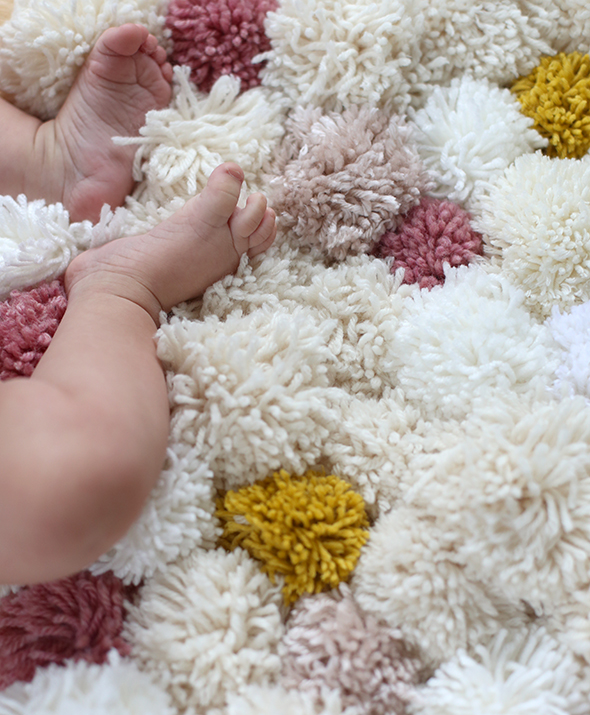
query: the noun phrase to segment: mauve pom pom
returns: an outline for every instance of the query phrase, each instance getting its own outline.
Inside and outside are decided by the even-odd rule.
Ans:
[[[66,310],[67,301],[62,283],[56,280],[31,290],[22,292],[13,291],[8,299],[0,304],[0,380],[17,377],[29,377],[51,341]]]
[[[288,689],[295,689],[310,695],[319,709],[323,704],[323,693],[335,690],[339,692],[343,708],[353,707],[356,715],[406,715],[407,705],[416,698],[416,687],[426,673],[415,652],[400,639],[399,633],[362,612],[346,584],[341,584],[338,590],[302,598],[291,612],[280,647],[282,670],[282,684]]]
[[[64,664],[67,659],[82,660],[97,664],[105,663],[109,652],[114,646],[122,656],[130,654],[130,647],[121,636],[124,618],[124,600],[130,598],[136,589],[126,586],[110,572],[97,577],[87,572],[82,572],[73,576],[50,583],[31,586],[6,596],[0,602],[0,691],[18,680],[28,682],[33,679],[37,667],[43,667],[53,663]]]
[[[418,205],[412,208],[397,231],[384,233],[373,252],[378,258],[393,257],[392,273],[402,266],[405,270],[404,283],[408,284],[417,283],[420,288],[430,288],[444,283],[444,262],[454,267],[467,264],[476,256],[482,254],[482,236],[471,228],[469,214],[459,206],[449,201],[424,196]]]
[[[209,92],[217,79],[223,75],[231,74],[240,78],[242,91],[260,85],[258,73],[265,63],[254,64],[252,60],[255,56],[270,49],[270,42],[265,33],[264,22],[267,13],[277,7],[277,0],[171,0],[165,25],[172,31],[173,49],[169,57],[173,63],[191,66],[191,78],[201,91]]]
[[[412,130],[402,117],[389,114],[375,107],[356,106],[342,112],[324,112],[319,106],[295,107],[285,123],[285,137],[275,150],[269,192],[269,203],[277,215],[279,229],[291,231],[302,245],[318,246],[329,257],[341,261],[349,255],[371,252],[380,236],[398,226],[406,212],[418,203],[422,194],[431,189],[431,179],[424,167],[412,138]]]

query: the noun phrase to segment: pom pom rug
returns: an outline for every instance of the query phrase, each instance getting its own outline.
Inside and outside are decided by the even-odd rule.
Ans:
[[[177,306],[162,321],[155,340],[167,377],[171,415],[167,462],[141,514],[124,537],[83,572],[46,585],[0,585],[0,715],[471,715],[590,715],[590,44],[590,10],[585,0],[377,0],[17,0],[0,29],[0,85],[17,106],[44,119],[55,116],[93,44],[105,29],[128,22],[144,23],[157,37],[175,68],[170,106],[149,113],[138,137],[115,141],[137,145],[134,192],[115,211],[105,206],[97,223],[73,222],[62,205],[0,195],[0,379],[28,378],[49,344],[67,305],[60,276],[79,252],[155,225],[201,190],[216,164],[233,159],[245,168],[244,196],[262,189],[277,213],[279,232],[274,246],[207,290],[203,297]]]

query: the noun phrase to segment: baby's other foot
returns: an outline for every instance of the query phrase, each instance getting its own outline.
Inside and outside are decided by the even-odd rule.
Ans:
[[[170,102],[171,93],[172,67],[166,60],[166,52],[144,26],[127,24],[106,31],[101,35],[81,70],[65,103],[55,120],[46,124],[53,133],[54,156],[46,155],[54,164],[53,186],[60,195],[52,197],[42,194],[46,199],[63,201],[73,221],[88,219],[97,222],[103,204],[107,203],[114,207],[121,205],[133,188],[132,167],[136,146],[116,146],[111,139],[115,136],[136,136],[143,125],[147,111],[163,108]]]
[[[240,167],[233,163],[225,163],[215,169],[202,193],[188,201],[183,208],[146,234],[118,239],[99,248],[87,251],[76,258],[66,272],[66,288],[68,294],[85,286],[92,290],[109,286],[109,290],[140,304],[157,320],[160,309],[167,311],[180,302],[199,296],[213,283],[236,270],[243,254],[254,257],[268,248],[276,237],[276,223],[274,211],[268,208],[266,198],[260,193],[250,195],[244,208],[238,208],[237,204],[244,176]]]

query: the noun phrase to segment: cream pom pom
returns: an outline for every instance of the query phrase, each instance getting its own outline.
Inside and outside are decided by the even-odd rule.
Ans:
[[[300,251],[282,236],[263,256],[249,263],[242,263],[236,277],[218,283],[209,289],[201,302],[183,306],[182,315],[187,318],[201,319],[208,315],[215,315],[222,319],[239,310],[246,315],[263,306],[292,313],[304,306],[322,323],[332,321],[333,330],[325,335],[331,353],[326,363],[328,384],[346,389],[349,394],[377,398],[382,396],[385,388],[396,385],[386,360],[388,346],[394,336],[405,298],[400,288],[401,276],[391,274],[387,263],[366,255],[349,256],[342,262],[325,267],[325,255],[316,245]]]
[[[228,694],[227,710],[222,715],[275,715],[279,714],[284,715],[360,715],[354,707],[343,708],[339,693],[334,690],[325,690],[323,707],[317,708],[309,695],[295,690],[288,690],[280,685],[266,686],[249,685],[240,689],[237,693]]]
[[[472,648],[495,633],[505,624],[511,622],[521,624],[525,618],[521,603],[510,604],[480,582],[469,577],[456,555],[452,532],[438,528],[433,519],[419,517],[415,510],[398,507],[380,518],[372,529],[369,541],[363,549],[351,582],[353,595],[362,609],[400,632],[405,640],[421,649],[424,663],[437,665],[452,657],[458,648]]]
[[[499,394],[481,403],[461,422],[444,424],[409,462],[400,486],[403,501],[437,522],[441,531],[454,534],[457,560],[467,566],[470,577],[480,580],[497,590],[513,603],[528,603],[537,614],[548,613],[568,600],[570,593],[587,587],[590,561],[590,412],[582,398],[566,399],[556,403],[544,400],[529,406],[515,394]]]
[[[536,315],[542,318],[549,316],[555,304],[564,310],[590,299],[590,160],[560,159],[547,157],[538,152],[519,157],[504,173],[484,189],[477,191],[474,225],[483,235],[489,251],[502,255],[502,272],[524,292],[527,307]]]
[[[183,711],[190,707],[198,709],[223,706],[228,693],[249,683],[264,685],[279,674],[280,663],[276,650],[283,631],[281,612],[282,599],[280,583],[274,586],[244,550],[238,548],[230,554],[222,549],[210,551],[198,550],[149,581],[141,588],[137,604],[129,607],[124,633],[132,648],[132,655],[141,668],[145,671],[170,694],[176,707]]]
[[[224,323],[212,316],[200,321],[174,319],[159,330],[158,354],[167,369],[175,374],[170,379],[170,401],[173,410],[171,429],[172,439],[188,446],[198,446],[201,457],[214,472],[216,485],[229,489],[253,482],[283,468],[292,473],[301,474],[317,464],[324,444],[338,425],[338,412],[330,397],[335,390],[329,387],[328,367],[333,360],[329,346],[336,328],[335,320],[318,317],[303,306],[294,311],[259,309],[246,317],[234,312]]]
[[[564,392],[569,395],[583,395],[590,403],[590,301],[580,305],[574,306],[569,313],[561,313],[558,308],[554,308],[551,317],[547,320],[547,324],[560,350],[559,363],[555,375],[555,387],[556,395],[563,396]]]
[[[548,631],[553,637],[585,661],[587,675],[586,682],[588,694],[590,700],[590,593],[587,583],[581,590],[571,592],[565,601],[555,608],[543,618]]]
[[[399,480],[406,469],[409,457],[419,446],[423,437],[422,431],[425,427],[419,409],[408,405],[401,390],[386,390],[381,399],[367,399],[361,395],[356,398],[347,397],[345,392],[339,402],[340,416],[338,424],[324,445],[322,460],[330,470],[350,482],[363,498],[370,516],[375,517],[381,512],[389,511],[399,496]]]
[[[412,17],[415,30],[414,50],[411,54],[413,61],[405,73],[409,78],[414,94],[428,93],[431,83],[447,84],[452,78],[471,72],[476,79],[484,78],[501,85],[523,74],[528,74],[538,62],[542,55],[551,53],[550,45],[541,38],[539,32],[514,0],[497,0],[474,3],[463,0],[404,0],[404,12]]]
[[[20,108],[45,120],[56,116],[74,82],[79,70],[99,36],[108,28],[128,23],[141,23],[165,45],[168,33],[164,28],[165,0],[76,0],[66,3],[56,0],[29,0],[17,3],[10,20],[0,27],[0,85],[4,91],[14,96],[15,102]]]
[[[520,110],[520,104],[508,89],[502,89],[485,79],[476,80],[467,74],[452,81],[449,87],[435,86],[424,108],[415,113],[414,122],[420,131],[416,136],[419,153],[427,168],[433,172],[437,182],[436,192],[430,192],[438,197],[461,203],[467,202],[475,185],[482,181],[488,181],[505,170],[518,156],[546,146],[548,141],[532,128],[533,120],[523,115]]]
[[[413,709],[414,715],[471,715],[476,712],[503,715],[535,715],[540,712],[555,715],[584,715],[587,711],[587,688],[583,683],[583,670],[570,652],[547,634],[542,627],[530,631],[510,632],[503,630],[486,646],[478,645],[472,657],[462,650],[439,668],[421,691],[417,705]]]
[[[405,107],[409,100],[409,85],[401,70],[411,63],[408,54],[415,28],[412,17],[404,13],[404,0],[356,0],[352,3],[345,0],[283,0],[276,12],[269,12],[265,24],[266,33],[271,42],[271,51],[259,55],[259,59],[268,61],[261,73],[263,85],[284,91],[292,106],[309,104],[336,111],[356,105]]]
[[[460,419],[469,414],[476,400],[488,398],[497,391],[510,390],[524,398],[538,387],[550,388],[557,363],[557,358],[549,332],[532,318],[523,305],[524,297],[501,275],[486,272],[485,267],[473,265],[447,270],[445,284],[428,291],[413,290],[411,299],[407,300],[385,360],[410,404],[426,418]]]
[[[284,101],[275,93],[259,88],[240,94],[240,79],[230,76],[220,76],[209,94],[200,93],[190,81],[190,68],[186,66],[174,67],[173,99],[168,107],[147,113],[145,123],[137,137],[115,137],[115,144],[137,146],[134,162],[134,177],[141,182],[134,191],[134,197],[143,203],[152,202],[162,205],[178,197],[187,199],[203,189],[212,170],[223,161],[234,161],[240,164],[245,174],[245,189],[252,190],[259,187],[262,166],[283,133]]]
[[[67,662],[65,666],[50,665],[46,668],[39,668],[31,683],[15,683],[0,694],[0,713],[10,715],[69,715],[82,712],[86,715],[152,715],[176,715],[177,711],[172,705],[170,697],[144,673],[139,670],[135,662],[122,658],[114,648],[108,655],[108,665],[90,664],[83,660]]]
[[[113,214],[109,207],[104,207],[99,221],[95,226],[88,221],[71,223],[68,211],[59,203],[46,205],[44,200],[29,201],[23,194],[16,199],[6,196],[0,196],[0,300],[6,299],[12,290],[28,288],[42,281],[54,279],[62,275],[71,260],[83,250],[100,245],[120,235],[122,216]]]
[[[551,46],[555,53],[560,52],[570,53],[576,51],[586,53],[590,51],[590,8],[586,0],[518,0],[523,11],[529,18],[531,24]]]
[[[531,71],[542,54],[550,53],[551,49],[525,14],[511,0],[502,0],[469,5],[461,0],[402,0],[374,3],[367,1],[349,3],[338,0],[316,0],[304,3],[289,0],[267,16],[266,30],[272,49],[258,57],[269,62],[261,73],[264,84],[285,91],[292,104],[311,104],[338,111],[356,104],[402,109],[428,90],[428,85],[437,82],[444,83],[466,71],[472,71],[476,77],[502,83]]]
[[[280,226],[293,232],[302,246],[318,244],[331,258],[342,259],[348,254],[368,253],[383,233],[396,227],[402,215],[419,202],[421,194],[431,187],[431,180],[418,155],[413,138],[413,131],[400,116],[391,116],[375,108],[355,107],[340,114],[335,112],[324,113],[318,107],[295,108],[286,123],[286,138],[276,152],[274,160],[276,177],[270,180],[270,203],[277,213]]]

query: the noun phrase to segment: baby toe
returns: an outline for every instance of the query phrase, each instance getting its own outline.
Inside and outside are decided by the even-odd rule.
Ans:
[[[149,36],[148,28],[135,24],[129,23],[124,25],[107,29],[100,37],[96,45],[98,50],[110,55],[132,56],[137,52]]]
[[[261,222],[256,230],[249,236],[249,247],[247,251],[248,256],[251,258],[267,250],[274,241],[277,233],[276,218],[275,212],[271,209],[267,209]]]
[[[174,73],[172,66],[169,62],[165,62],[161,67],[162,75],[167,82],[172,82]]]
[[[150,55],[157,51],[158,45],[158,41],[156,37],[150,34],[141,45],[140,50]]]
[[[243,240],[248,239],[256,232],[264,218],[267,206],[267,199],[263,194],[257,193],[249,196],[245,207],[233,215],[229,224],[234,240]]]
[[[166,50],[162,47],[158,45],[155,50],[152,54],[153,59],[155,60],[157,64],[161,66],[165,63],[167,59],[167,55]]]
[[[228,223],[236,208],[244,176],[242,169],[236,163],[228,162],[217,167],[210,176],[207,185],[201,195],[203,209],[202,219],[205,224],[214,228],[220,227]]]

